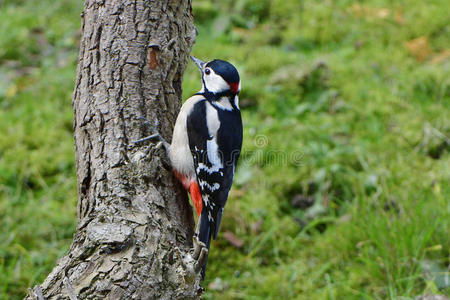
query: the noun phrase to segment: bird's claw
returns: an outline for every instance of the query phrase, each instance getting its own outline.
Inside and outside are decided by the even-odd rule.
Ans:
[[[208,256],[208,249],[204,243],[198,240],[198,237],[195,236],[193,240],[194,246],[193,253],[192,257],[196,262],[194,266],[194,269],[196,273],[200,272],[200,271],[205,264],[206,260]]]
[[[178,260],[180,264],[183,269],[184,270],[188,269],[187,268],[185,261],[183,260],[183,256],[181,252],[178,247],[174,247],[173,250],[172,257],[175,256]]]
[[[203,277],[198,277],[198,275],[201,271],[203,266],[205,265],[208,254],[208,250],[206,246],[203,242],[199,241],[195,236],[193,241],[194,245],[193,249],[191,249],[191,252],[185,255],[181,252],[179,248],[173,245],[170,251],[170,260],[177,263],[186,281],[191,282],[198,280],[203,280]]]

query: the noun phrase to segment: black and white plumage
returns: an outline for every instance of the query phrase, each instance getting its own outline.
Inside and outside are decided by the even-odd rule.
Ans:
[[[238,72],[232,64],[222,60],[213,60],[207,63],[195,58],[191,57],[199,68],[202,76],[202,89],[184,103],[177,118],[169,151],[169,157],[175,174],[189,192],[199,215],[199,221],[196,232],[198,238],[209,249],[211,237],[216,238],[218,232],[224,209],[232,183],[236,166],[241,150],[243,135],[242,121],[238,103],[238,96],[240,89],[240,80]],[[201,273],[205,274],[206,262]]]

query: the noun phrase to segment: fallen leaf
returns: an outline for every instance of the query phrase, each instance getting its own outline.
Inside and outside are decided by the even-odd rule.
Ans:
[[[362,17],[366,18],[368,17],[372,17],[380,19],[385,19],[390,16],[391,11],[387,8],[375,8],[363,5],[357,4],[353,4],[353,5],[349,7],[349,9],[350,13],[358,17]]]
[[[353,13],[354,15],[362,17],[365,13],[365,8],[362,6],[358,4],[353,4],[355,5],[350,6],[349,11]]]
[[[418,61],[422,61],[426,59],[430,54],[431,50],[429,46],[428,38],[425,36],[421,36],[421,37],[405,42],[404,44],[410,54],[415,57]]]
[[[376,11],[376,16],[381,19],[384,19],[388,17],[390,13],[390,10],[386,8],[380,8],[382,9],[378,9],[374,10]]]
[[[242,248],[244,242],[240,239],[233,233],[229,231],[226,231],[224,234],[224,238],[235,247],[238,248]]]
[[[399,11],[395,11],[394,14],[394,19],[398,24],[403,25],[405,22],[405,20],[402,13]]]
[[[238,198],[243,196],[247,193],[244,190],[236,188],[233,188],[230,192],[230,197]]]
[[[450,57],[450,49],[447,49],[442,51],[438,53],[437,53],[432,56],[431,63],[436,64],[438,64],[444,61]]]

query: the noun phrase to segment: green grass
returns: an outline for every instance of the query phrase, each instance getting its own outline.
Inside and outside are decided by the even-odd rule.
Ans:
[[[209,260],[205,299],[411,299],[425,293],[450,295],[450,285],[445,281],[450,263],[450,145],[450,58],[441,58],[450,47],[449,2],[445,1],[365,1],[358,4],[348,1],[242,0],[223,5],[221,1],[193,1],[199,35],[192,54],[203,59],[220,58],[230,60],[240,70],[242,82],[241,105],[243,113],[245,141],[242,155],[218,240],[213,243]],[[71,96],[75,74],[79,36],[81,2],[73,0],[57,1],[43,0],[17,1],[7,0],[0,5],[0,264],[0,299],[21,299],[28,287],[43,280],[56,262],[68,249],[76,223],[76,186],[73,146]],[[185,75],[184,99],[199,89],[198,72],[191,63]],[[293,208],[290,201],[299,194],[315,201],[306,209]],[[241,249],[234,248],[224,237],[224,231],[231,231],[245,243]],[[427,44],[408,50],[408,41],[425,36]]]

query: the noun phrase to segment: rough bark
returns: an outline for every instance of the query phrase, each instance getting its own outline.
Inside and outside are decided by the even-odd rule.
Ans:
[[[168,141],[181,103],[181,87],[182,77],[195,36],[190,1],[110,0],[86,0],[82,18],[82,35],[76,82],[73,96],[76,161],[79,197],[78,206],[78,226],[69,253],[61,260],[42,284],[29,291],[28,299],[158,299],[194,299],[199,297],[200,285],[199,275],[192,271],[192,261],[188,252],[192,246],[193,220],[187,197],[174,178],[167,163],[165,151],[154,144],[131,146],[133,141],[150,134],[151,128],[157,129]],[[142,117],[151,123],[146,125]]]

